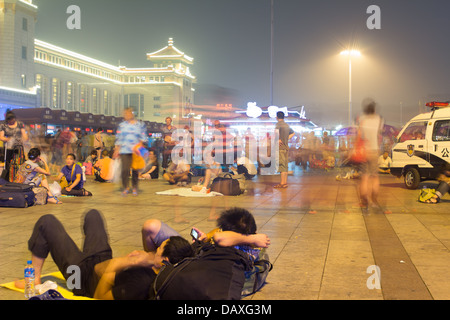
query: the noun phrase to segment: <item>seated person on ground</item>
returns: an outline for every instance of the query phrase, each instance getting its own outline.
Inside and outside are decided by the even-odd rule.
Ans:
[[[390,167],[392,163],[392,159],[389,156],[388,152],[386,150],[378,159],[378,164],[379,172],[382,173],[390,173]]]
[[[35,284],[41,284],[41,274],[43,265],[49,253],[66,280],[73,274],[67,268],[74,265],[80,267],[80,286],[73,289],[74,295],[101,299],[148,300],[151,286],[158,270],[162,267],[164,261],[175,263],[193,254],[192,247],[188,241],[180,237],[171,237],[162,242],[154,254],[143,251],[134,251],[124,257],[112,258],[112,251],[108,241],[108,237],[103,218],[98,210],[90,210],[85,216],[82,228],[84,235],[84,243],[82,252],[67,233],[59,220],[54,215],[44,215],[37,222],[28,243],[28,247],[32,254],[32,262],[35,268]],[[15,282],[16,287],[24,288],[24,280]]]
[[[63,195],[82,196],[92,196],[92,193],[83,188],[84,184],[82,177],[83,174],[81,166],[75,163],[76,158],[74,154],[68,154],[66,157],[66,165],[62,168],[60,173],[55,180],[60,181],[64,177],[69,185],[62,188],[61,192]]]
[[[210,188],[213,181],[221,172],[222,174],[222,169],[221,165],[212,158],[211,158],[206,165],[205,177],[200,178],[197,185],[192,186],[192,191],[197,191],[203,193],[207,193]]]
[[[107,182],[112,180],[113,179],[114,171],[113,166],[114,160],[109,157],[109,153],[107,150],[103,150],[101,154],[103,156],[95,163],[94,168],[95,180],[101,182]]]
[[[85,162],[92,163],[93,167],[94,166],[98,159],[97,152],[96,150],[92,150],[90,155],[85,159]]]
[[[40,157],[40,150],[37,148],[32,148],[28,153],[28,160],[20,166],[17,176],[17,182],[25,184],[32,185],[37,187],[41,186],[47,189],[47,196],[48,194],[47,202],[58,204],[63,204],[60,200],[50,192],[48,181],[46,177],[51,175],[49,171],[46,163]]]
[[[150,150],[149,153],[148,162],[145,167],[139,175],[139,178],[151,180],[152,179],[158,179],[159,175],[159,170],[157,158],[154,150]]]
[[[257,169],[253,162],[252,163],[248,157],[243,156],[236,160],[236,162],[237,168],[231,167],[231,170],[238,174],[244,174],[244,175],[247,180],[251,180],[257,173]]]
[[[190,166],[185,159],[179,159],[176,164],[173,162],[170,164],[163,176],[165,180],[166,180],[171,184],[176,184],[180,186],[186,186],[190,179],[189,172],[190,174]]]

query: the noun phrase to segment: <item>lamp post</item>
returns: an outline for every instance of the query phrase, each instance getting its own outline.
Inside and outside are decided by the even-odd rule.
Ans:
[[[348,121],[348,125],[351,126],[352,124],[352,57],[360,57],[361,55],[360,51],[354,50],[345,50],[340,53],[340,55],[347,56],[348,56],[349,60],[349,92]]]

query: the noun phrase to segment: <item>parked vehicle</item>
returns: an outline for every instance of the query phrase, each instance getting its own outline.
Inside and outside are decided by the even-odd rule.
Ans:
[[[417,189],[421,181],[436,179],[443,164],[450,162],[450,102],[431,102],[426,104],[432,111],[418,115],[410,120],[402,129],[397,137],[396,142],[392,148],[392,165],[390,171],[393,175],[399,177],[403,176],[406,188],[411,189]]]

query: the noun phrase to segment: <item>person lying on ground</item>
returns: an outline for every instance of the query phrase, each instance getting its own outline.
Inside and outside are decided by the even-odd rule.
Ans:
[[[212,242],[220,246],[240,246],[239,249],[245,249],[245,245],[249,248],[268,248],[270,245],[270,239],[266,234],[256,233],[256,224],[253,215],[245,209],[239,208],[233,208],[223,211],[217,221],[217,228],[207,234],[196,228],[193,228],[198,232],[199,236],[198,240],[204,242]],[[149,219],[143,223],[142,231],[143,247],[146,252],[154,252],[161,244],[164,240],[171,236],[179,236],[179,233],[163,222],[157,219]]]
[[[439,174],[437,179],[439,182],[438,187],[437,185],[436,191],[432,198],[429,199],[425,202],[428,203],[435,204],[440,202],[441,198],[447,194],[450,190],[450,163],[449,165],[448,163],[443,165],[441,169],[441,173]]]
[[[171,237],[162,242],[155,253],[136,250],[125,256],[116,258],[112,258],[112,250],[109,243],[104,221],[99,211],[92,209],[85,214],[82,229],[84,233],[84,243],[82,251],[67,233],[60,221],[54,215],[44,215],[36,223],[28,243],[32,256],[32,262],[35,268],[35,284],[41,284],[42,269],[46,259],[50,253],[56,265],[67,281],[73,274],[72,268],[76,267],[79,271],[79,282],[73,290],[74,295],[100,299],[122,299],[127,300],[148,299],[149,290],[159,270],[165,261],[174,263],[192,254],[192,248],[188,241],[180,237]],[[14,282],[17,288],[24,288],[24,280]]]

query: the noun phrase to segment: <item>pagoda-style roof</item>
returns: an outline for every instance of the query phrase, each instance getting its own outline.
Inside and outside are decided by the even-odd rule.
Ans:
[[[176,60],[182,60],[186,63],[189,64],[193,64],[194,59],[178,49],[173,45],[173,39],[169,37],[168,45],[165,47],[155,52],[151,53],[147,53],[147,59],[152,61],[163,60],[169,60],[167,59]]]

